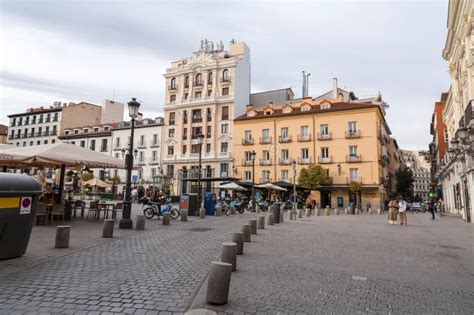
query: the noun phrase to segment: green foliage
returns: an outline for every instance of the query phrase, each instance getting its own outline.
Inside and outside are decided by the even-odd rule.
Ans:
[[[356,193],[360,192],[362,189],[362,183],[355,181],[351,181],[349,187],[350,191]]]
[[[413,174],[412,170],[408,168],[404,169],[399,168],[397,172],[396,171],[397,186],[397,190],[398,194],[400,194],[404,200],[412,200],[413,198],[413,185],[414,181]]]
[[[94,176],[92,172],[84,172],[82,175],[82,180],[84,181],[88,181],[94,178]]]
[[[323,183],[329,179],[329,177],[326,170],[319,165],[314,164],[310,164],[307,168],[303,168],[300,172],[298,179],[298,183],[312,190],[316,189]]]
[[[111,178],[110,181],[112,184],[113,185],[115,186],[121,183],[121,179],[120,176],[115,176]]]

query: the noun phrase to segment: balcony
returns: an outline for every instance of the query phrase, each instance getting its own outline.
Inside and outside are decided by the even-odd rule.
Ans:
[[[18,133],[16,136],[15,134],[15,139],[20,139],[21,137],[20,133],[19,135]]]
[[[349,130],[345,132],[345,138],[348,139],[360,138],[361,136],[360,130]]]
[[[291,160],[289,158],[283,159],[285,158],[280,158],[279,161],[279,165],[289,165],[291,164]]]
[[[351,163],[356,163],[361,162],[361,155],[359,154],[355,154],[357,155],[347,155],[346,158],[346,162]]]
[[[146,141],[142,141],[144,142],[138,142],[137,144],[137,148],[143,149],[146,148]]]
[[[117,151],[122,149],[120,145],[120,143],[115,143],[112,149],[113,151]]]
[[[363,181],[362,182],[362,177],[358,176],[359,177],[346,177],[346,184],[350,184],[351,182],[355,182],[362,183]]]
[[[332,163],[333,160],[332,157],[333,156],[325,157],[318,156],[318,163],[321,164],[328,164]]]
[[[219,152],[218,154],[219,158],[229,158],[230,156],[230,152]]]
[[[43,123],[43,119],[39,119],[38,122],[39,124]]]
[[[297,136],[299,142],[304,142],[311,141],[311,134],[298,134],[298,138]]]
[[[41,134],[44,136],[48,136],[49,135],[49,131],[45,131]]]
[[[279,143],[288,143],[292,141],[292,139],[291,135],[286,135],[288,136],[279,136]]]
[[[35,137],[35,133],[33,132],[31,133],[30,134],[29,132],[28,137]]]
[[[242,166],[252,166],[252,160],[250,160],[242,159]]]
[[[45,123],[47,123],[51,122],[51,119],[50,118],[46,118],[45,121]]]
[[[155,157],[156,158],[151,157],[153,158],[149,158],[148,163],[150,165],[155,165],[159,164],[159,162],[157,158]]]
[[[259,165],[263,166],[267,166],[271,165],[271,159],[259,159]]]
[[[243,138],[242,141],[242,145],[253,145],[254,143],[254,139],[252,138]]]
[[[260,183],[267,183],[271,181],[270,178],[271,177],[260,177]]]
[[[32,120],[31,124],[36,124],[36,120]]]
[[[107,152],[108,150],[108,148],[106,147],[100,147],[100,152]]]
[[[153,141],[150,143],[150,147],[152,148],[156,148],[160,147],[160,143],[157,141]]]
[[[178,85],[168,85],[168,90],[170,91],[174,91],[178,89]]]
[[[201,116],[193,116],[192,121],[192,123],[202,123],[203,119]]]
[[[271,144],[272,142],[272,137],[260,137],[259,139],[259,143],[262,144]]]
[[[59,121],[58,120],[58,118],[57,117],[53,117],[52,121],[55,122]]]
[[[27,132],[26,134],[25,132],[23,135],[22,133],[22,138],[27,138],[28,136]]]
[[[193,86],[196,87],[202,87],[204,83],[203,81],[195,81],[194,83],[193,81]]]
[[[222,115],[221,120],[223,120],[224,121],[229,120],[229,115]],[[210,119],[207,120],[210,121]]]
[[[321,141],[331,140],[332,138],[332,133],[322,134],[318,133],[318,140]]]
[[[37,132],[36,135],[36,137],[41,137],[42,133],[41,132]]]
[[[323,186],[333,185],[333,177],[328,177],[327,180],[324,181],[320,183]]]
[[[175,119],[169,119],[169,125],[175,125]]]
[[[225,77],[221,77],[220,79],[220,83],[224,84],[229,83],[231,83],[231,77],[229,76]]]
[[[201,172],[199,172],[199,169],[195,168],[196,169],[182,170],[184,169],[178,170],[178,178],[181,179],[190,179],[197,180],[199,177],[199,173],[201,173],[201,179],[206,179],[214,177],[214,169],[201,169]]]
[[[57,134],[57,132],[55,131],[51,131],[50,134],[50,136],[56,136]]]
[[[145,160],[139,160],[138,163],[138,165],[145,165],[146,164]]]
[[[279,181],[290,183],[290,182],[289,178],[285,177],[279,177],[278,180]]]
[[[312,163],[312,159],[310,157],[306,158],[300,158],[302,157],[298,158],[298,164],[301,165],[307,165]]]

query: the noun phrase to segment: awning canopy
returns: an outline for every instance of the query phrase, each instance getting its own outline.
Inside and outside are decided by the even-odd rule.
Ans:
[[[272,184],[277,186],[293,190],[293,184],[288,182],[282,181],[278,181],[276,182],[272,182]],[[310,189],[304,186],[300,185],[295,185],[296,190],[310,190]]]
[[[9,166],[34,166],[59,167],[63,164],[68,168],[74,168],[78,169],[83,167],[94,168],[114,168],[125,169],[125,164],[124,160],[114,158],[110,156],[71,144],[67,143],[58,143],[54,144],[25,147],[0,147],[0,165]]]
[[[287,191],[287,189],[273,184],[271,183],[267,183],[265,184],[257,185],[254,187],[261,188],[265,188],[270,190],[283,191]]]
[[[96,178],[94,178],[90,180],[82,183],[82,186],[87,187],[85,186],[92,187],[105,188],[112,185],[105,182],[100,179]]]
[[[219,186],[220,189],[224,189],[240,191],[247,191],[247,189],[239,185],[234,182],[228,182],[230,183],[223,184]]]

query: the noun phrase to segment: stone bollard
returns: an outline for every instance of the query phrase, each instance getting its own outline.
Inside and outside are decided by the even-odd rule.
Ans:
[[[311,209],[307,208],[305,210],[305,215],[306,217],[310,217],[311,215]]]
[[[236,264],[237,244],[234,242],[223,242],[222,244],[221,259],[222,262],[228,263],[232,265],[232,271],[236,271]]]
[[[339,215],[339,210],[336,208],[334,208],[334,215]]]
[[[257,221],[257,229],[264,229],[265,227],[265,216],[258,216]]]
[[[163,212],[163,216],[162,223],[164,225],[169,225],[170,223],[170,214],[169,212],[165,212],[164,214]]]
[[[381,212],[381,210],[379,207],[377,210],[377,214],[379,215],[383,214]]]
[[[268,213],[267,216],[267,225],[273,225],[274,221],[273,220],[273,213]]]
[[[203,208],[202,207],[199,211],[199,215],[201,219],[205,219],[205,209]]]
[[[318,208],[315,209],[315,214],[316,216],[320,216],[320,209]]]
[[[57,226],[55,242],[55,248],[69,248],[70,230],[70,226]]]
[[[360,211],[357,207],[355,210],[355,214],[358,215],[360,214]]]
[[[188,212],[187,210],[183,210],[180,212],[181,220],[181,221],[185,221],[184,222],[188,221]]]
[[[215,216],[222,216],[222,210],[219,206],[219,208],[216,208],[215,211]]]
[[[280,223],[283,223],[284,219],[284,216],[283,211],[280,211]]]
[[[371,215],[372,215],[372,209],[370,208],[368,208],[368,214]]]
[[[206,297],[206,302],[211,304],[222,305],[227,303],[230,284],[232,269],[232,265],[228,263],[222,262],[212,261],[209,272],[207,288]]]
[[[288,210],[288,220],[293,220],[293,211],[292,210]]]
[[[301,209],[297,209],[297,218],[300,219],[303,217],[303,210]]]
[[[113,236],[114,226],[115,220],[113,219],[105,219],[104,221],[102,237],[105,238],[112,238]]]
[[[244,236],[244,242],[251,242],[251,241],[250,225],[246,224],[242,226],[241,231],[243,232]]]
[[[216,315],[218,314],[214,311],[206,309],[193,309],[188,311],[183,315]]]
[[[346,208],[345,209],[345,215],[349,215],[350,208],[348,207]]]
[[[328,205],[325,209],[325,215],[328,216],[330,215],[330,210]]]
[[[232,233],[232,242],[236,243],[237,245],[237,255],[241,255],[243,254],[244,246],[244,233],[242,232],[235,232],[237,233]]]
[[[260,213],[261,212],[260,207],[257,203],[255,206],[255,209],[256,213]]]
[[[135,226],[136,230],[144,230],[145,228],[145,220],[144,215],[136,215],[136,224]]]
[[[250,233],[253,234],[257,234],[257,220],[255,219],[251,219],[249,220],[248,221],[248,222],[250,226]]]

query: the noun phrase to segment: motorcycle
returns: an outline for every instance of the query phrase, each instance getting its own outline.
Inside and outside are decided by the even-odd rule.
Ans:
[[[176,219],[181,215],[178,209],[175,208],[174,209],[170,199],[165,201],[164,199],[160,202],[155,202],[151,201],[148,197],[145,196],[140,199],[140,203],[143,203],[142,207],[145,218],[152,219],[155,215],[159,218],[161,216],[165,213],[169,212],[172,219]]]

